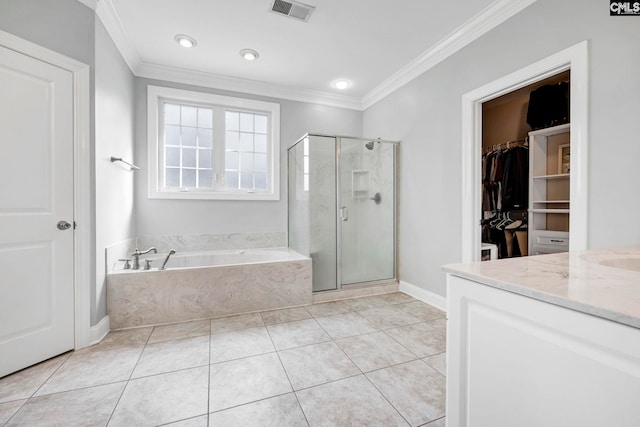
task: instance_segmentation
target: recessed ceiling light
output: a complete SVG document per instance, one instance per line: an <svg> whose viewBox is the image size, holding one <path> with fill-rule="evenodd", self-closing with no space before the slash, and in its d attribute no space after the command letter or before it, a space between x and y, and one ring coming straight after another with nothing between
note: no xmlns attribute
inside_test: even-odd
<svg viewBox="0 0 640 427"><path fill-rule="evenodd" d="M242 49L240 52L241 57L246 60L249 61L253 61L259 58L259 53L256 51L252 49Z"/></svg>
<svg viewBox="0 0 640 427"><path fill-rule="evenodd" d="M177 34L175 37L176 42L183 47L188 48L189 48L193 47L197 45L197 43L195 39L187 35L183 34Z"/></svg>
<svg viewBox="0 0 640 427"><path fill-rule="evenodd" d="M340 90L342 90L346 89L350 87L352 83L348 80L344 79L339 79L332 82L332 86Z"/></svg>

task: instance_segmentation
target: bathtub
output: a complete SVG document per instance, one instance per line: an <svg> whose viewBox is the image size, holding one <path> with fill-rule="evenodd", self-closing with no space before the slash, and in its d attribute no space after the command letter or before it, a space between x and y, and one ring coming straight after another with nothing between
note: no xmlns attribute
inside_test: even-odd
<svg viewBox="0 0 640 427"><path fill-rule="evenodd" d="M310 304L312 300L311 259L287 248L269 248L264 249L229 250L189 253L177 253L171 256L165 270L158 270L166 255L142 256L139 264L144 265L143 259L152 259L152 270L132 270L116 269L107 273L107 309L111 329L118 329L171 323Z"/></svg>

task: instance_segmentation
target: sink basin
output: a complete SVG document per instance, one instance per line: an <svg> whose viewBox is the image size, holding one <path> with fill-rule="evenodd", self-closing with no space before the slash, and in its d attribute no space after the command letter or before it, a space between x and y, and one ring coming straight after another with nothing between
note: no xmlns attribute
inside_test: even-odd
<svg viewBox="0 0 640 427"><path fill-rule="evenodd" d="M604 259L598 262L600 264L609 267L627 270L632 271L636 271L640 272L640 257L630 257L626 256L628 257L610 258Z"/></svg>

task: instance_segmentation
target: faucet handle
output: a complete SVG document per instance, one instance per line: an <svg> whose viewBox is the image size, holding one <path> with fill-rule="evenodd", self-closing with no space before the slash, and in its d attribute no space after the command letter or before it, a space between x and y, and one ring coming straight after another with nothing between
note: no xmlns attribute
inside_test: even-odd
<svg viewBox="0 0 640 427"><path fill-rule="evenodd" d="M146 259L144 260L145 264L143 269L146 270L150 270L151 268L151 262L154 261L150 259Z"/></svg>
<svg viewBox="0 0 640 427"><path fill-rule="evenodd" d="M120 259L117 261L121 261L125 263L124 264L123 269L131 269L130 259Z"/></svg>

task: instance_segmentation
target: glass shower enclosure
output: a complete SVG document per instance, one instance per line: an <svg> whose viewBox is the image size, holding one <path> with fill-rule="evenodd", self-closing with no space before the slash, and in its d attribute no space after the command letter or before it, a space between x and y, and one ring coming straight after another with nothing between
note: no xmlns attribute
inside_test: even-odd
<svg viewBox="0 0 640 427"><path fill-rule="evenodd" d="M396 242L396 164L398 143L384 140L312 134L307 134L288 149L288 229L289 247L313 259L313 292L341 289L363 285L388 283L397 281Z"/></svg>

